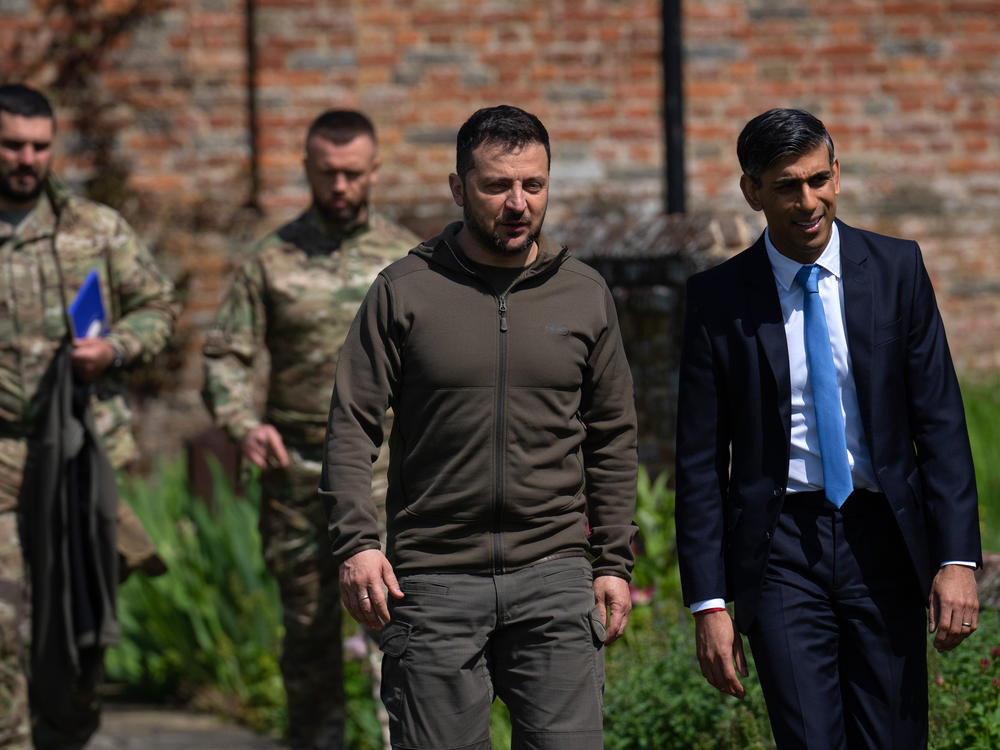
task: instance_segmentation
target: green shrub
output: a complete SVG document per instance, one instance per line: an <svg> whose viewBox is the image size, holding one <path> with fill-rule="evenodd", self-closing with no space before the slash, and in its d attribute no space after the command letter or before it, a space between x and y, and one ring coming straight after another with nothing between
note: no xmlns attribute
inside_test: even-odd
<svg viewBox="0 0 1000 750"><path fill-rule="evenodd" d="M963 384L963 395L976 473L980 502L980 510L984 548L994 551L1000 551L1000 382L996 381L991 383Z"/></svg>
<svg viewBox="0 0 1000 750"><path fill-rule="evenodd" d="M762 696L753 671L743 682L748 692L743 702L720 694L702 678L695 654L694 622L682 605L674 523L674 493L667 485L666 473L651 481L644 467L639 467L636 518L640 531L636 543L636 562L633 574L633 609L624 638L606 649L605 747L611 750L706 750L710 748L773 748Z"/></svg>
<svg viewBox="0 0 1000 750"><path fill-rule="evenodd" d="M383 750L381 730L377 717L375 699L372 693L372 680L368 660L351 660L344 663L345 703L346 716L345 729L345 747L354 750ZM349 624L354 621L345 613L344 618L345 633L349 628Z"/></svg>
<svg viewBox="0 0 1000 750"><path fill-rule="evenodd" d="M930 650L929 663L930 747L936 750L993 750L1000 747L1000 616L994 609L981 612L978 631L952 652L940 654Z"/></svg>
<svg viewBox="0 0 1000 750"><path fill-rule="evenodd" d="M640 466L637 483L637 496L635 520L639 528L634 545L636 559L631 585L634 608L630 617L629 628L633 630L649 627L653 617L675 619L682 614L680 577L677 558L674 512L674 491L667 486L667 475L663 472L652 481L645 467Z"/></svg>
<svg viewBox="0 0 1000 750"><path fill-rule="evenodd" d="M250 481L246 498L236 498L225 482L217 482L212 510L189 493L182 462L161 467L152 480L130 483L122 489L150 533L170 571L156 580L134 574L119 591L122 644L108 652L108 679L125 684L129 692L144 698L193 700L263 730L281 733L288 722L277 659L282 633L278 592L261 559L257 522L259 502L258 483ZM605 743L610 750L742 748L773 748L764 705L748 648L751 676L743 680L748 696L742 702L720 694L702 679L695 655L693 620L681 604L673 521L674 498L663 475L651 481L644 470L640 474L636 520L641 527L633 585L638 600L623 639L606 650ZM1000 748L1000 623L995 612L982 613L979 631L956 651L943 655L929 651L931 749ZM355 750L379 750L381 743L367 662L346 662L347 746ZM508 710L497 700L491 716L491 732L496 750L510 747ZM982 445L978 425L990 430L986 417L969 416L974 448ZM979 397L966 398L970 415L979 415ZM978 464L980 487L995 480ZM345 617L345 636L353 632L350 619Z"/></svg>
<svg viewBox="0 0 1000 750"><path fill-rule="evenodd" d="M693 618L685 616L680 619L655 619L633 630L631 620L626 639L612 645L606 652L607 684L605 698L605 747L611 750L658 750L761 749L773 747L762 695L752 665L750 677L742 679L748 695L741 701L721 694L708 684L701 675L695 653Z"/></svg>
<svg viewBox="0 0 1000 750"><path fill-rule="evenodd" d="M148 698L172 696L228 713L259 729L281 729L287 723L278 657L282 629L277 587L263 564L257 527L259 493L252 482L246 498L237 498L225 482L217 479L212 510L188 491L181 461L161 467L152 480L127 483L122 490L156 544L169 572L153 579L134 573L120 589L118 607L122 633L121 644L109 651L106 659L108 679L126 684L131 692Z"/></svg>

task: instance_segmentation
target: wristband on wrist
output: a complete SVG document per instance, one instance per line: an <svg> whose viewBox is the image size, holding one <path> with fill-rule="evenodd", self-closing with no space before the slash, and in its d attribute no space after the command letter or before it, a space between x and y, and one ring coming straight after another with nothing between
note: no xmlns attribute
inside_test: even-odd
<svg viewBox="0 0 1000 750"><path fill-rule="evenodd" d="M714 608L709 608L698 611L699 612L692 613L694 617L697 617L705 614L723 611L727 611L725 607L712 607Z"/></svg>

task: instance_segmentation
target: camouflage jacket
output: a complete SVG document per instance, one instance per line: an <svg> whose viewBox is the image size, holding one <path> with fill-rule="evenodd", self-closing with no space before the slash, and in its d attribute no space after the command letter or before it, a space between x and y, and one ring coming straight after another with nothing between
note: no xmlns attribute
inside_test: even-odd
<svg viewBox="0 0 1000 750"><path fill-rule="evenodd" d="M75 196L50 175L45 191L32 211L11 233L8 225L0 224L0 437L20 439L33 433L46 396L37 392L43 376L68 329L66 306L73 300L90 270L97 270L109 328L108 340L123 356L123 366L147 361L162 349L171 334L177 311L172 284L160 273L147 249L117 212L103 205ZM95 422L113 464L119 467L135 456L135 443L128 426L129 414L116 372L111 370L96 384L93 408Z"/></svg>
<svg viewBox="0 0 1000 750"><path fill-rule="evenodd" d="M315 206L261 241L238 272L204 345L205 381L203 395L216 420L240 444L248 431L265 422L275 426L288 444L320 449L323 440L338 357L343 342L369 286L383 268L420 242L414 234L374 213L368 222L341 239L329 235ZM254 367L264 351L271 357L266 402L263 417L254 406Z"/></svg>

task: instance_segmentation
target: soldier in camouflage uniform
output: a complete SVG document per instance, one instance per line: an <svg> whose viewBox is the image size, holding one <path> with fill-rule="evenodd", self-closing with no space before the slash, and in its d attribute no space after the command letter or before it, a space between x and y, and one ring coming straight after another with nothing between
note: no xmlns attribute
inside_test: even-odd
<svg viewBox="0 0 1000 750"><path fill-rule="evenodd" d="M329 548L326 513L317 495L330 394L339 351L363 297L379 271L420 242L415 235L374 213L369 207L369 193L376 181L379 165L374 128L366 117L354 111L329 111L315 120L307 133L304 166L314 200L306 212L260 242L238 273L205 344L205 401L219 423L240 446L244 457L263 469L260 527L266 563L278 581L284 610L285 635L281 665L288 699L289 739L296 750L339 749L343 743L344 708L338 571ZM270 362L266 407L262 417L254 407L254 366L266 349ZM384 504L384 465L373 491Z"/></svg>
<svg viewBox="0 0 1000 750"><path fill-rule="evenodd" d="M98 654L93 671L76 676L73 706L69 715L52 716L52 706L31 705L29 727L27 670L31 629L28 563L22 556L21 526L31 498L19 498L29 439L37 432L48 394L38 391L43 376L61 343L69 333L66 302L72 300L91 270L97 270L110 333L104 338L75 338L71 360L75 381L94 383L91 409L112 465L120 467L136 455L136 446L128 425L129 414L118 377L121 369L150 359L168 341L176 314L172 285L156 268L149 253L121 217L110 208L72 195L49 173L54 126L52 109L42 94L21 85L0 86L0 748L30 748L33 730L35 748L82 748L99 722L99 704L93 691L102 671Z"/></svg>

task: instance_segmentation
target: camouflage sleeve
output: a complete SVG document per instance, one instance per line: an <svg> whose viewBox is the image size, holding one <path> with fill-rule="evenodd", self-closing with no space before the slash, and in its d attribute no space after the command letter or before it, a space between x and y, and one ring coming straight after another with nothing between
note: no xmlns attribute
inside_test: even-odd
<svg viewBox="0 0 1000 750"><path fill-rule="evenodd" d="M178 308L172 283L160 272L148 250L128 224L119 217L110 239L109 261L113 319L108 339L122 354L124 363L148 362L165 346L172 334Z"/></svg>
<svg viewBox="0 0 1000 750"><path fill-rule="evenodd" d="M266 315L263 299L263 275L255 259L251 259L238 272L217 314L204 344L204 384L202 395L206 405L219 426L223 427L234 441L241 444L246 433L262 423L254 405L254 361L256 353L265 347Z"/></svg>

